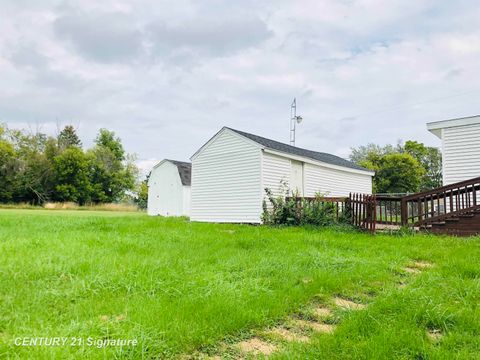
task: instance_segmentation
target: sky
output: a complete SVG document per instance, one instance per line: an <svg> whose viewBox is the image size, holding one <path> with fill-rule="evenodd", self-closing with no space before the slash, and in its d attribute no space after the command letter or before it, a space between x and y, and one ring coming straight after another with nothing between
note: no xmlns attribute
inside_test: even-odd
<svg viewBox="0 0 480 360"><path fill-rule="evenodd" d="M220 1L216 0L134 1L71 1L1 0L0 8L0 121L10 127L55 134L65 125L75 125L85 146L89 147L101 127L113 130L122 140L127 151L135 154L144 173L162 158L186 160L224 125L284 142L289 142L290 108L293 97L297 99L297 113L305 119L297 128L297 146L347 157L351 147L372 143L384 144L413 139L434 146L440 146L440 140L426 130L426 122L480 114L480 7L477 1L406 0Z"/></svg>

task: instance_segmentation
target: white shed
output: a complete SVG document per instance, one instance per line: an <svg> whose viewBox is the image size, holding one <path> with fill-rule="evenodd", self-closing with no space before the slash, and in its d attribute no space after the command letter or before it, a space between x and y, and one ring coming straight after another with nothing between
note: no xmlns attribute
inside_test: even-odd
<svg viewBox="0 0 480 360"><path fill-rule="evenodd" d="M191 184L191 163L165 159L156 165L151 172L148 181L148 215L177 216L190 216Z"/></svg>
<svg viewBox="0 0 480 360"><path fill-rule="evenodd" d="M427 129L442 140L443 172L443 184L446 185L474 178L480 176L480 115L475 116L427 123Z"/></svg>
<svg viewBox="0 0 480 360"><path fill-rule="evenodd" d="M250 223L261 223L262 204L265 194L264 189L269 187L275 195L281 194L281 182L285 183L290 190L297 190L302 196L315 196L316 192L329 196L348 196L349 192L371 193L373 172L334 155L299 148L255 135L224 127L192 156L192 200L191 221Z"/></svg>

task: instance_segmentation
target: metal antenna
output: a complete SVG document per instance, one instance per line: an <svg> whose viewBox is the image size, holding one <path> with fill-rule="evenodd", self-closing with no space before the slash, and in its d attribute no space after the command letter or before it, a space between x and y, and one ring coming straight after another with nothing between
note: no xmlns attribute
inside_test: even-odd
<svg viewBox="0 0 480 360"><path fill-rule="evenodd" d="M301 123L303 119L301 116L297 116L296 113L296 107L297 107L296 103L296 99L295 97L291 105L291 109L290 128L290 145L295 146L295 141L296 135L295 137L296 127L296 123L300 124Z"/></svg>

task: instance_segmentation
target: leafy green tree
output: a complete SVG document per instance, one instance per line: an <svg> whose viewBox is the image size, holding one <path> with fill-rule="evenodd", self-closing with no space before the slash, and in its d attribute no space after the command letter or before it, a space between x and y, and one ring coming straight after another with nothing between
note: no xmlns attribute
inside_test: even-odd
<svg viewBox="0 0 480 360"><path fill-rule="evenodd" d="M81 148L82 144L80 139L77 134L75 128L71 125L67 125L62 129L57 138L58 146L62 150L66 149L70 147L74 147Z"/></svg>
<svg viewBox="0 0 480 360"><path fill-rule="evenodd" d="M99 130L99 134L95 140L96 145L103 148L109 149L114 156L117 160L121 161L125 160L125 152L122 144L120 138L116 137L114 132L103 128Z"/></svg>
<svg viewBox="0 0 480 360"><path fill-rule="evenodd" d="M112 132L105 129L101 129L96 139L96 146L88 152L91 163L91 182L93 186L92 199L93 202L115 202L120 201L126 191L134 191L136 186L136 181L138 170L134 163L134 157L126 156L120 139Z"/></svg>
<svg viewBox="0 0 480 360"><path fill-rule="evenodd" d="M136 201L137 204L140 209L146 209L148 204L148 179L150 174L142 181L141 181L138 187Z"/></svg>
<svg viewBox="0 0 480 360"><path fill-rule="evenodd" d="M16 180L15 177L15 163L16 155L15 150L13 146L5 137L6 131L5 127L0 124L0 202L10 202L14 199L15 185Z"/></svg>
<svg viewBox="0 0 480 360"><path fill-rule="evenodd" d="M422 190L427 190L439 187L442 185L442 155L438 148L431 147L427 147L423 144L416 141L407 141L404 146L404 151L412 155L423 167L425 171L425 175L423 176L420 188Z"/></svg>
<svg viewBox="0 0 480 360"><path fill-rule="evenodd" d="M359 165L372 170L376 173L374 180L374 191L379 192L402 192L394 189L406 189L405 192L411 192L419 190L427 190L441 186L442 182L442 160L440 151L436 148L431 147L427 147L423 144L415 141L407 141L403 146L400 142L395 146L391 145L381 146L374 144L370 144L356 148L352 148L350 159ZM407 162L406 157L389 157L391 155L409 155L416 161L411 173L401 168ZM399 173L395 176L389 174L392 169L384 166L394 166L390 160L394 158L398 160L403 159L399 164ZM420 179L419 186L415 185L417 181L417 164L421 167L423 174ZM407 177L415 175L413 179L404 179L403 176ZM384 176L388 174L387 181Z"/></svg>
<svg viewBox="0 0 480 360"><path fill-rule="evenodd" d="M18 130L8 130L8 135L11 143L15 150L16 155L14 173L15 182L14 197L14 202L22 202L41 203L47 200L53 192L53 183L52 162L45 157L47 143L54 140L39 132L33 133L28 133Z"/></svg>
<svg viewBox="0 0 480 360"><path fill-rule="evenodd" d="M362 163L366 163L370 162L375 163L378 159L387 154L401 152L402 148L401 144L399 142L396 146L388 144L384 146L381 146L373 143L369 143L369 144L355 148L351 148L350 160L355 163L359 164Z"/></svg>
<svg viewBox="0 0 480 360"><path fill-rule="evenodd" d="M388 154L382 157L379 164L379 169L376 173L375 178L375 184L376 192L381 193L402 193L415 192L419 191L420 187L425 171L421 164L411 155L406 153L395 153L391 154Z"/></svg>
<svg viewBox="0 0 480 360"><path fill-rule="evenodd" d="M133 195L137 187L138 170L135 164L135 158L125 152L120 140L114 133L105 129L100 130L94 147L86 152L83 151L81 142L72 126L66 126L56 138L50 137L40 132L32 133L16 129L10 129L0 124L0 202L20 202L41 203L52 200L57 201L70 201L82 204L89 202L112 202L123 201L127 194Z"/></svg>
<svg viewBox="0 0 480 360"><path fill-rule="evenodd" d="M90 167L89 159L81 149L74 147L70 147L54 158L54 167L56 182L54 198L59 201L69 201L78 203L82 205L90 201L92 188L89 175Z"/></svg>

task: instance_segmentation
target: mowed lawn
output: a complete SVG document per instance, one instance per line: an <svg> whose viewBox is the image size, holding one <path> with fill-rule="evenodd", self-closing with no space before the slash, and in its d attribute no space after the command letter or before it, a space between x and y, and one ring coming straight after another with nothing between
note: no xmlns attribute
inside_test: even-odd
<svg viewBox="0 0 480 360"><path fill-rule="evenodd" d="M368 305L364 310L348 311L334 308L332 321L336 326L333 334L312 333L308 342L280 342L273 357L297 359L421 359L480 358L480 238L460 238L419 235L368 235L345 229L279 228L243 225L190 223L183 219L152 217L137 213L25 210L0 210L0 358L79 358L83 359L122 358L132 359L173 358L188 354L222 354L226 357L236 357L235 351L222 350L293 317L308 316L308 308L314 304L332 305L332 298L340 296ZM55 337L107 339L137 339L138 346L97 348L90 346L21 347L14 344L18 337ZM405 267L417 260L433 265L417 274L406 272ZM433 341L428 335L428 331L439 335Z"/></svg>

